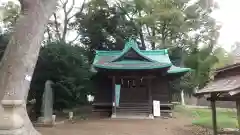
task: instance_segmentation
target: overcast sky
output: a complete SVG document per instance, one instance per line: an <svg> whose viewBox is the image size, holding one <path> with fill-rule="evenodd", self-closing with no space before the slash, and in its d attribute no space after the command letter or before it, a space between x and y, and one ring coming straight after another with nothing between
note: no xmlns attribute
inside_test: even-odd
<svg viewBox="0 0 240 135"><path fill-rule="evenodd" d="M220 44L222 44L226 50L230 50L231 49L231 45L236 41L240 41L240 33L239 35L240 29L240 16L239 18L240 10L240 0L217 0L218 4L219 2L220 9L214 12L213 15L216 19L222 23L222 28L220 31L219 45Z"/></svg>
<svg viewBox="0 0 240 135"><path fill-rule="evenodd" d="M240 15L239 17L240 11L240 0L216 0L218 3L221 9L214 11L213 16L215 18L220 22L222 23L222 28L220 31L220 37L218 43L222 45L223 45L224 48L229 51L231 48L231 46L234 42L239 41L240 41L240 33L239 35L240 29ZM5 1L9 1L7 0L0 0L0 3ZM78 2L82 1L83 0L78 0ZM15 1L17 0L13 0L11 1Z"/></svg>

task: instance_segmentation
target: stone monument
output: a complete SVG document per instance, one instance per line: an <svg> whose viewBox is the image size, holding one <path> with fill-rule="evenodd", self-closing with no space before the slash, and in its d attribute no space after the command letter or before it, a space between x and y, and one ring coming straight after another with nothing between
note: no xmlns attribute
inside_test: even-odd
<svg viewBox="0 0 240 135"><path fill-rule="evenodd" d="M55 121L55 117L57 116L53 115L53 91L51 87L51 86L53 83L52 81L48 80L47 80L45 84L45 87L42 99L42 109L41 107L42 116L38 118L38 123L46 125L54 125Z"/></svg>

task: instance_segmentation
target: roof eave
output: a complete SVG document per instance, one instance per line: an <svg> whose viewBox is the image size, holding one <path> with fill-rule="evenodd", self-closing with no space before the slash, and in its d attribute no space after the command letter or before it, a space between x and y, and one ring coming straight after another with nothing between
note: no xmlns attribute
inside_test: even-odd
<svg viewBox="0 0 240 135"><path fill-rule="evenodd" d="M217 69L216 68L215 73L223 72L227 70L233 69L239 67L240 67L240 63L236 63L236 64L226 66L222 68Z"/></svg>
<svg viewBox="0 0 240 135"><path fill-rule="evenodd" d="M192 69L188 68L182 68L182 70L181 68L179 72L179 70L177 71L173 71L175 70L171 71L172 70L168 71L168 74L173 74L180 73L184 73L192 71Z"/></svg>
<svg viewBox="0 0 240 135"><path fill-rule="evenodd" d="M96 68L104 69L119 70L146 70L157 69L168 68L172 66L172 64L167 64L160 66L156 66L142 67L126 67L128 66L122 67L117 67L109 66L105 66L98 64L94 64L93 67Z"/></svg>

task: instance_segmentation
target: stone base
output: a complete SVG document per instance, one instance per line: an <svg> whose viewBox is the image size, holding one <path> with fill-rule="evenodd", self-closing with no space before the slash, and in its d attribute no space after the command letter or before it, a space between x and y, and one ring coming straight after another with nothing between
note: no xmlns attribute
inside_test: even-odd
<svg viewBox="0 0 240 135"><path fill-rule="evenodd" d="M45 120L44 117L39 117L36 123L34 123L34 126L43 127L53 127L55 124L56 123L51 120Z"/></svg>
<svg viewBox="0 0 240 135"><path fill-rule="evenodd" d="M149 114L149 119L154 119L154 115L153 114Z"/></svg>
<svg viewBox="0 0 240 135"><path fill-rule="evenodd" d="M38 121L37 121L34 123L33 124L34 126L39 127L53 127L60 124L64 124L66 122L64 121L69 121L69 120L55 121L49 121L51 120L46 121L46 119L44 122L43 117L39 117Z"/></svg>
<svg viewBox="0 0 240 135"><path fill-rule="evenodd" d="M116 114L112 114L111 117L112 118L117 118Z"/></svg>
<svg viewBox="0 0 240 135"><path fill-rule="evenodd" d="M34 129L26 129L26 127L23 128L18 129L6 130L0 130L0 135L39 135L41 134Z"/></svg>
<svg viewBox="0 0 240 135"><path fill-rule="evenodd" d="M0 111L0 135L40 135L34 128L33 126L28 123L27 119L23 119L22 116L19 115L18 110L23 109L23 111L27 111L22 107L24 106L24 102L21 100L3 100L1 101L4 111Z"/></svg>
<svg viewBox="0 0 240 135"><path fill-rule="evenodd" d="M36 127L54 127L55 124L49 123L34 123L33 125Z"/></svg>
<svg viewBox="0 0 240 135"><path fill-rule="evenodd" d="M24 135L24 130L22 129L19 129L15 130L0 130L0 135Z"/></svg>

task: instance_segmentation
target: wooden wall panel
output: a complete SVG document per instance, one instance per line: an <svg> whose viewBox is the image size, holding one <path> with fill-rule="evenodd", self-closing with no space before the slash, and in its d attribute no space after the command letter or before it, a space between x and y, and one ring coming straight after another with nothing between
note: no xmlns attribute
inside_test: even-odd
<svg viewBox="0 0 240 135"><path fill-rule="evenodd" d="M112 80L106 76L102 76L104 75L100 76L96 79L96 90L95 99L95 103L112 103L112 91L113 93L112 86Z"/></svg>
<svg viewBox="0 0 240 135"><path fill-rule="evenodd" d="M146 102L147 104L148 100L148 92L146 88L122 88L121 91L120 99L120 103L123 102L135 103L142 102Z"/></svg>
<svg viewBox="0 0 240 135"><path fill-rule="evenodd" d="M154 78L156 79L152 80L152 96L153 100L158 100L162 103L169 103L170 101L170 95L169 95L170 93L168 87L168 80L165 78L157 77L159 78Z"/></svg>

